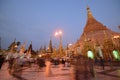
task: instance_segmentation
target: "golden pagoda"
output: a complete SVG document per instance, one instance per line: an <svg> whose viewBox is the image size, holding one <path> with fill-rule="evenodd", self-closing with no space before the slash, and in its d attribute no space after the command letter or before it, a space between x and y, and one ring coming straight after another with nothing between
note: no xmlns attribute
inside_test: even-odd
<svg viewBox="0 0 120 80"><path fill-rule="evenodd" d="M119 54L120 48L120 33L115 32L111 30L104 25L98 21L93 17L92 12L91 12L89 7L87 7L87 20L86 24L84 28L84 30L80 38L75 45L75 47L76 49L78 44L80 46L81 54L85 56L87 56L93 58L98 57L102 57L106 59L111 58L109 59L114 59L114 58L118 59L120 58L120 52ZM117 51L117 54L119 57L116 57L113 52L115 51L113 50ZM89 51L91 55L92 53L92 56L89 56Z"/></svg>

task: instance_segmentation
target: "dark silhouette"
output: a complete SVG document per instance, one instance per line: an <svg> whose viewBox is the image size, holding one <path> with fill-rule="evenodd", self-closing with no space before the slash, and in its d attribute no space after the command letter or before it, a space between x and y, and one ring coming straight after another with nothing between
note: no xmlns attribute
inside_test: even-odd
<svg viewBox="0 0 120 80"><path fill-rule="evenodd" d="M99 60L97 59L99 58L95 57L94 64L97 65L98 65Z"/></svg>
<svg viewBox="0 0 120 80"><path fill-rule="evenodd" d="M0 55L0 69L1 69L5 59L3 55Z"/></svg>
<svg viewBox="0 0 120 80"><path fill-rule="evenodd" d="M90 59L83 57L81 57L78 59L74 62L73 61L74 69L74 73L75 71L74 76L74 80L90 80L90 78L95 77L94 70L94 65L92 64L94 64L92 59Z"/></svg>
<svg viewBox="0 0 120 80"><path fill-rule="evenodd" d="M104 70L105 65L104 64L104 60L101 56L100 58L100 64L103 70Z"/></svg>
<svg viewBox="0 0 120 80"><path fill-rule="evenodd" d="M62 59L62 63L65 68L65 61L66 60Z"/></svg>
<svg viewBox="0 0 120 80"><path fill-rule="evenodd" d="M42 58L38 58L37 61L37 63L40 69L42 69L40 68L47 66L45 64L45 60Z"/></svg>

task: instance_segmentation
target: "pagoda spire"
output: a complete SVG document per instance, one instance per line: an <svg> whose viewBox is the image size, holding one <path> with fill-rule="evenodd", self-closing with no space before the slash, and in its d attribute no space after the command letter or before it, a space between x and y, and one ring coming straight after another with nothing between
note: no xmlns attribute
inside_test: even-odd
<svg viewBox="0 0 120 80"><path fill-rule="evenodd" d="M9 45L8 50L10 50L10 52L15 52L15 48L16 42L16 37L13 42Z"/></svg>
<svg viewBox="0 0 120 80"><path fill-rule="evenodd" d="M90 12L90 7L87 6L87 21L86 25L84 29L84 33L94 32L95 31L102 30L106 30L107 29L103 24L96 20L92 14L91 10Z"/></svg>
<svg viewBox="0 0 120 80"><path fill-rule="evenodd" d="M20 53L24 53L26 44L26 43L25 41L23 45L21 45L20 52Z"/></svg>
<svg viewBox="0 0 120 80"><path fill-rule="evenodd" d="M49 48L49 52L52 53L53 53L52 42L51 38L50 37Z"/></svg>
<svg viewBox="0 0 120 80"><path fill-rule="evenodd" d="M28 48L28 49L27 53L28 52L27 54L31 54L32 52L32 40Z"/></svg>
<svg viewBox="0 0 120 80"><path fill-rule="evenodd" d="M93 16L89 6L87 6L87 23L92 24L90 23L96 22L94 23L98 22Z"/></svg>
<svg viewBox="0 0 120 80"><path fill-rule="evenodd" d="M90 8L91 7L87 6L87 12L88 20L90 18L94 18L92 15L92 11L91 13Z"/></svg>

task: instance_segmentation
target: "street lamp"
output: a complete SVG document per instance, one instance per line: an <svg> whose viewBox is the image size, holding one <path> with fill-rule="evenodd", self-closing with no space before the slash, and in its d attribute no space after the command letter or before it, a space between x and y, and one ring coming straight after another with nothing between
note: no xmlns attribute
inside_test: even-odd
<svg viewBox="0 0 120 80"><path fill-rule="evenodd" d="M55 36L61 36L62 35L62 31L60 30L55 32Z"/></svg>
<svg viewBox="0 0 120 80"><path fill-rule="evenodd" d="M61 38L63 33L61 32L63 31L59 30L55 32L55 37L58 37L56 36L60 37L60 41L59 48L59 52L62 53L62 38Z"/></svg>

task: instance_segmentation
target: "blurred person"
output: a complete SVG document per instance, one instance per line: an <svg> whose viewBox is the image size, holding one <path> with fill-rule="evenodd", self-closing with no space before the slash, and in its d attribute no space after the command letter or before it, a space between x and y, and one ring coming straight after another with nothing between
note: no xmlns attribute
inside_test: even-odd
<svg viewBox="0 0 120 80"><path fill-rule="evenodd" d="M52 75L51 64L50 60L48 60L50 59L46 60L45 65L46 63L45 75L47 77L48 77Z"/></svg>
<svg viewBox="0 0 120 80"><path fill-rule="evenodd" d="M8 68L9 74L12 74L13 70L14 58L12 57L8 59Z"/></svg>
<svg viewBox="0 0 120 80"><path fill-rule="evenodd" d="M23 59L20 57L18 57L14 59L13 70L13 71L12 75L17 78L21 78L22 74L23 63Z"/></svg>
<svg viewBox="0 0 120 80"><path fill-rule="evenodd" d="M104 70L105 65L104 64L104 60L101 56L100 58L100 64L103 70Z"/></svg>
<svg viewBox="0 0 120 80"><path fill-rule="evenodd" d="M5 59L3 55L0 55L0 71L1 69Z"/></svg>
<svg viewBox="0 0 120 80"><path fill-rule="evenodd" d="M39 67L38 72L40 68L41 71L42 68L46 66L45 61L43 58L38 58L37 60L37 64Z"/></svg>

